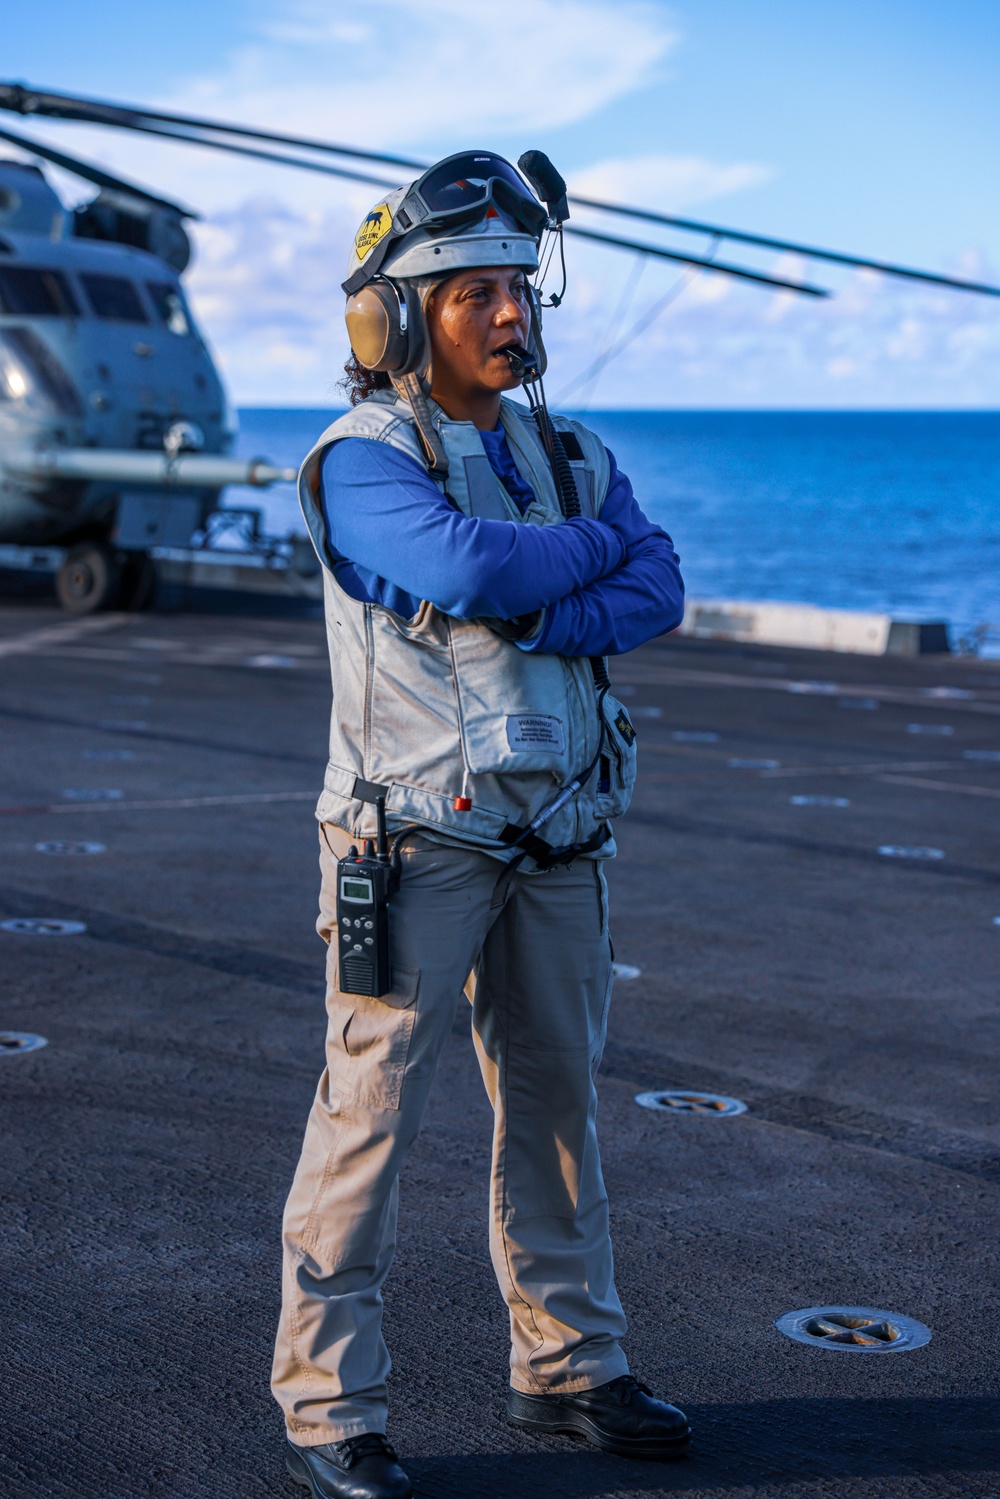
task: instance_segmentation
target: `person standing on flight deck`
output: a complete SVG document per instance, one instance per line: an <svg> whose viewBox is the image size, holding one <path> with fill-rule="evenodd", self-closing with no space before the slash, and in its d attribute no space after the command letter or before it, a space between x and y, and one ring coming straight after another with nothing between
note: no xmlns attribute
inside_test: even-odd
<svg viewBox="0 0 1000 1499"><path fill-rule="evenodd" d="M573 1433L610 1452L654 1459L682 1456L691 1436L686 1418L628 1373L595 1127L595 1076L603 1047L613 967L602 862L616 852L608 820L625 811L635 776L635 731L608 687L604 657L625 652L680 623L683 589L670 537L644 517L613 457L585 426L501 398L544 367L538 295L528 282L549 216L511 165L487 152L450 157L376 206L359 229L346 285L353 409L326 430L302 465L299 498L325 574L326 615L334 688L330 761L320 802L321 934L329 944L327 1056L284 1218L283 1303L271 1384L287 1421L289 1473L321 1499L406 1499L411 1486L385 1438L389 1360L381 1332L381 1288L393 1258L399 1173L416 1133L463 986L472 995L472 1036L495 1120L490 1250L511 1323L509 1419L531 1431ZM389 907L392 989L377 999L342 991L337 910L337 860L375 833L377 797L384 796L402 882Z"/></svg>

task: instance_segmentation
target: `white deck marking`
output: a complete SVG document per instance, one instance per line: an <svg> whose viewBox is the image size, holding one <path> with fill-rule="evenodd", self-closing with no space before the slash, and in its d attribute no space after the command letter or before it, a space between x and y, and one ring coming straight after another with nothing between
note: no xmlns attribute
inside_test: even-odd
<svg viewBox="0 0 1000 1499"><path fill-rule="evenodd" d="M661 665L653 671L637 670L633 664L633 675L643 688L672 684L780 692L796 695L818 695L816 684L779 678L750 676ZM865 683L823 684L822 695L834 700L834 692L846 696L866 696L882 702L930 707L925 689L887 687ZM970 695L970 700L956 701L950 698L946 705L949 713L966 712L1000 715L997 684L985 683L988 694L979 692Z"/></svg>
<svg viewBox="0 0 1000 1499"><path fill-rule="evenodd" d="M906 785L929 790L937 790L983 798L1000 799L1000 789L963 785L903 775L883 775L876 778L885 783Z"/></svg>
<svg viewBox="0 0 1000 1499"><path fill-rule="evenodd" d="M72 643L82 637L118 628L129 619L128 614L110 613L66 621L5 640L0 641L0 657L37 653L60 653L60 648Z"/></svg>
<svg viewBox="0 0 1000 1499"><path fill-rule="evenodd" d="M236 806L277 802L316 801L318 792L314 789L307 791L271 792L165 799L101 802L44 804L14 807L0 807L0 815L43 815L71 812L78 816L97 812L196 808L206 806Z"/></svg>

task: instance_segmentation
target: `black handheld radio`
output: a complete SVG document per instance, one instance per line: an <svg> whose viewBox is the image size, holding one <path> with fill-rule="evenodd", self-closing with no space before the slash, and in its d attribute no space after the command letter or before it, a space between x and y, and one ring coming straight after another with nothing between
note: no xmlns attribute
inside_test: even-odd
<svg viewBox="0 0 1000 1499"><path fill-rule="evenodd" d="M337 937L339 956L339 987L344 993L378 997L390 990L392 981L389 957L388 907L390 898L399 885L399 871L390 858L387 843L384 796L376 799L377 823L377 844L374 848L370 839L365 840L362 854L352 845L346 857L337 862Z"/></svg>

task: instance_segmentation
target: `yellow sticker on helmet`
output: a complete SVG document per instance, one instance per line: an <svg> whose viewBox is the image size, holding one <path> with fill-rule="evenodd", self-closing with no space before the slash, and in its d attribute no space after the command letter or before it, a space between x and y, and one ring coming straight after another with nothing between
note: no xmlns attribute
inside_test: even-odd
<svg viewBox="0 0 1000 1499"><path fill-rule="evenodd" d="M359 261L364 259L390 230L392 225L392 216L388 205L384 203L375 208L366 216L355 237L355 252Z"/></svg>

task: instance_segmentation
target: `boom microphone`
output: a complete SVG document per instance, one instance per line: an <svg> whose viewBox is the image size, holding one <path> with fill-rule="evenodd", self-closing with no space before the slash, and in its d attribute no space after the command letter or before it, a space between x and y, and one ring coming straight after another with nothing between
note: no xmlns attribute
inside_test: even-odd
<svg viewBox="0 0 1000 1499"><path fill-rule="evenodd" d="M520 381L538 376L540 372L538 358L524 347L519 345L510 345L502 350L509 363L512 374Z"/></svg>
<svg viewBox="0 0 1000 1499"><path fill-rule="evenodd" d="M561 225L570 217L567 199L567 185L546 154L538 150L530 150L523 153L518 160L518 166L537 194L546 205L551 218Z"/></svg>

